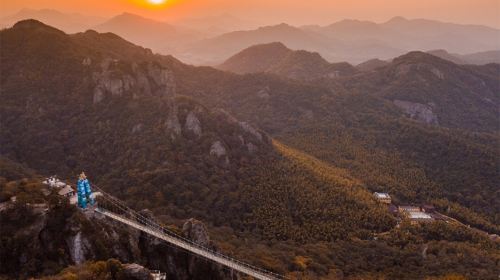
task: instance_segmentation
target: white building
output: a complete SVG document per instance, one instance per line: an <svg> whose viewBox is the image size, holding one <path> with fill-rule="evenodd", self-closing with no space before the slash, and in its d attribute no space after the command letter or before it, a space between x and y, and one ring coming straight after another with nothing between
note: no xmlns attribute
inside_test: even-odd
<svg viewBox="0 0 500 280"><path fill-rule="evenodd" d="M383 193L375 192L374 195L377 200L383 203L385 203L390 204L392 200L391 199L390 195L387 193Z"/></svg>
<svg viewBox="0 0 500 280"><path fill-rule="evenodd" d="M67 185L66 185L58 191L58 193L61 197L62 196L70 198L74 196L75 196L75 192L71 186Z"/></svg>
<svg viewBox="0 0 500 280"><path fill-rule="evenodd" d="M45 179L42 183L49 186L53 188L61 188L66 186L66 183L65 183L60 180L55 176L55 175Z"/></svg>

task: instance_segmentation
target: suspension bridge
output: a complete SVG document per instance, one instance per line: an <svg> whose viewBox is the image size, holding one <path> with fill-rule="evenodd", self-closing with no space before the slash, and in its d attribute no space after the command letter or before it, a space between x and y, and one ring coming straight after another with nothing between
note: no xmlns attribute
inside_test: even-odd
<svg viewBox="0 0 500 280"><path fill-rule="evenodd" d="M99 213L111 219L143 232L170 244L176 247L180 248L197 256L206 259L230 269L250 276L256 279L265 280L269 280L286 279L286 277L244 262L201 245L191 240L179 235L172 231L164 227L154 220L128 207L125 203L114 197L108 194L94 184L93 188L100 192L99 199L99 203L97 207L93 208L95 212Z"/></svg>

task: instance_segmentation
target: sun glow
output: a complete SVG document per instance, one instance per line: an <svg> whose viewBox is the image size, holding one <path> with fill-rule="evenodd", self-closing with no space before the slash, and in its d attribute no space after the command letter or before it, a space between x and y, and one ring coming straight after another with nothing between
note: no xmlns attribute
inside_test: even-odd
<svg viewBox="0 0 500 280"><path fill-rule="evenodd" d="M165 4L167 1L168 0L147 0L150 4L157 5Z"/></svg>

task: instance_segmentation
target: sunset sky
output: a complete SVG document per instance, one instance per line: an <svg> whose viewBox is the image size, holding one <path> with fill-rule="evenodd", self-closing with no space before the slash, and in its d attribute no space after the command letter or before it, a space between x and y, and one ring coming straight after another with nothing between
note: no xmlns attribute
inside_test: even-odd
<svg viewBox="0 0 500 280"><path fill-rule="evenodd" d="M147 2L162 1L160 0L18 0L14 1L0 1L1 15L5 16L14 13L23 8L30 8L34 9L49 8L67 12L77 12L83 14L109 17L124 12L136 13L148 17L166 21L173 21L183 18L191 18L207 16L213 16L228 13L244 19L252 20L267 24L272 24L282 22L298 25L303 24L326 24L346 18L369 20L380 22L385 21L394 16L402 16L410 18L427 18L458 23L477 24L482 24L500 28L500 0L306 0L173 0L169 0L163 5L156 5Z"/></svg>

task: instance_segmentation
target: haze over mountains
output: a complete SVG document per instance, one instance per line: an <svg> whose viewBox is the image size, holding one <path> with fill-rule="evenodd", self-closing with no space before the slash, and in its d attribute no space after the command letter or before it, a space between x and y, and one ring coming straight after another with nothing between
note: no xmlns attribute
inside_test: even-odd
<svg viewBox="0 0 500 280"><path fill-rule="evenodd" d="M169 23L125 13L93 25L92 30L67 33L37 20L23 20L0 32L0 120L0 277L15 278L41 277L61 273L63 279L74 275L64 267L88 262L76 269L101 270L118 268L115 261L93 264L98 260L135 262L167 272L169 279L228 280L236 276L206 261L162 244L144 234L102 220L69 204L67 198L42 193L41 175L56 174L71 181L83 169L94 183L186 238L197 239L183 225L197 223L203 245L295 279L442 279L497 279L500 272L498 235L500 231L499 162L500 69L497 40L500 29L398 18L382 23L347 20L324 26L294 26L283 24L226 32L221 24L239 21L229 16ZM427 205L452 218L414 224L373 197L373 192L389 192L395 205ZM59 14L60 24L70 29L78 27ZM253 22L241 21L237 27L251 27ZM186 62L218 65L196 67ZM34 205L45 204L40 212Z"/></svg>
<svg viewBox="0 0 500 280"><path fill-rule="evenodd" d="M199 57L206 57L215 62L224 59L223 55L234 54L240 50L255 44L269 43L278 41L293 49L300 49L318 52L326 59L333 62L345 61L357 64L372 58L389 59L415 49L424 51L441 48L457 53L467 53L494 50L498 48L498 38L500 38L500 30L482 26L469 26L426 20L410 20L397 17L381 24L351 20L345 20L326 26L313 26L295 27L285 24L264 27L254 30L229 33L203 41L202 45L192 47L187 49L191 52L200 54Z"/></svg>
<svg viewBox="0 0 500 280"><path fill-rule="evenodd" d="M52 10L32 10L24 9L18 13L0 20L4 26L10 26L18 20L29 18L39 19L70 33L82 32L88 29L94 29L101 32L112 32L132 42L149 48L158 53L173 55L182 61L192 64L217 65L238 52L253 45L280 42L292 49L317 52L329 62L346 62L357 64L373 59L388 60L410 51L418 50L425 51L443 49L458 56L464 55L469 58L461 58L465 63L482 64L498 61L498 41L500 37L500 30L488 27L475 25L464 25L421 19L406 19L398 16L384 23L354 20L344 20L325 26L312 25L296 27L285 23L255 28L258 24L247 20L242 20L226 14L221 16L182 20L174 22L159 21L128 13L124 13L108 20L92 17L65 14Z"/></svg>
<svg viewBox="0 0 500 280"><path fill-rule="evenodd" d="M172 52L172 48L203 38L203 34L193 30L172 25L165 22L157 21L149 19L136 15L128 13L124 13L115 17L114 17L101 24L94 27L95 30L101 32L112 32L130 41L142 46L148 46L156 52L162 52L167 53ZM148 29L148 33L144 31Z"/></svg>
<svg viewBox="0 0 500 280"><path fill-rule="evenodd" d="M62 30L68 33L72 33L81 32L91 28L104 21L106 19L99 17L82 15L75 13L71 14L63 13L53 9L46 9L38 10L25 8L12 15L4 17L0 19L0 24L6 27L11 27L17 22L26 19L36 19L45 22Z"/></svg>

